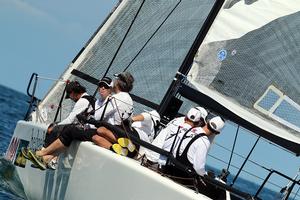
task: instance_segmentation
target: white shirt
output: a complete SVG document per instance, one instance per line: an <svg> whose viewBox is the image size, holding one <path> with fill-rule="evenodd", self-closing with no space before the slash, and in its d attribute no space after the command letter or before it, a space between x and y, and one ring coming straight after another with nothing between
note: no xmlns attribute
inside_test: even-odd
<svg viewBox="0 0 300 200"><path fill-rule="evenodd" d="M187 153L187 157L190 163L192 163L195 170L199 175L203 175L206 173L205 169L206 157L211 143L210 139L206 136L202 136L192 143ZM202 133L205 133L203 129L200 127L196 127L191 130L192 134L187 134L188 138L186 138L183 140L179 150L179 155L182 155L183 152L190 141L193 137ZM175 158L179 145L177 145L174 149L173 154ZM182 134L180 139L181 139L183 135Z"/></svg>
<svg viewBox="0 0 300 200"><path fill-rule="evenodd" d="M121 125L121 121L128 118L133 112L133 103L132 99L128 93L124 92L120 92L116 94L115 94L110 97L109 98L108 104L107 106L103 105L95 114L95 119L97 120L101 119L102 114L105 108L104 118L103 119L109 123L113 125Z"/></svg>
<svg viewBox="0 0 300 200"><path fill-rule="evenodd" d="M184 119L185 121L185 116L181 117L179 117L175 118L168 123L167 126L171 124L176 125L180 125L184 123L185 122Z"/></svg>
<svg viewBox="0 0 300 200"><path fill-rule="evenodd" d="M77 119L76 116L77 115L83 112L89 105L89 101L85 98L81 98L84 96L88 96L88 94L84 92L75 104L71 112L70 113L67 118L66 118L62 121L57 124L59 125L70 124L74 122L75 119ZM91 104L89 109L93 109L92 108Z"/></svg>
<svg viewBox="0 0 300 200"><path fill-rule="evenodd" d="M111 97L109 96L104 100L100 99L96 99L98 100L95 102L95 111L94 116L95 120L100 120L102 116L102 114L104 110L105 105L109 99ZM105 116L103 120L105 121L109 120L108 119L107 120L108 116L107 114L105 119Z"/></svg>
<svg viewBox="0 0 300 200"><path fill-rule="evenodd" d="M103 110L100 109L104 106L105 106L105 104L107 101L109 97L107 97L107 98L103 100L104 99L97 99L95 103L95 112L93 118L94 116L95 120L100 120L100 119L102 115ZM91 128L96 129L96 127L94 125L90 124L85 124L86 129L87 128ZM105 121L107 121L107 119L102 119Z"/></svg>
<svg viewBox="0 0 300 200"><path fill-rule="evenodd" d="M108 99L106 98L105 100L101 99L97 99L95 103L95 114L98 110L99 109L103 106L104 102Z"/></svg>
<svg viewBox="0 0 300 200"><path fill-rule="evenodd" d="M207 136L202 136L192 143L192 144L188 150L187 155L187 157L190 163L193 164L193 167L198 174L202 175L206 174L205 167L206 159L208 151L210 147L211 142L208 138ZM183 140L179 150L179 155L181 155L189 142L193 137L201 133L204 133L204 131L201 127L197 127L192 129L185 135L188 137ZM172 152L175 158L176 156L177 150L179 146L180 141L182 140L183 136L187 130L188 126L186 126L181 129L184 130L179 132L178 136L176 141ZM170 151L171 143L172 142L173 144L174 139L170 139L170 141L165 143L163 147L164 150ZM163 166L166 162L166 157L161 155L158 161L158 163L162 164Z"/></svg>
<svg viewBox="0 0 300 200"><path fill-rule="evenodd" d="M174 143L173 149L172 152L174 157L176 157L176 153L179 146L180 142L183 138L183 136L188 137L183 140L181 145L180 148L180 155L184 150L186 146L188 143L188 141L196 135L204 132L202 128L192 128L191 125L187 124L188 123L184 123L181 125L177 126L177 128L176 132L171 133L166 137L165 142L162 148L163 149L167 151L170 151L173 144ZM163 155L160 155L158 162L159 164L164 165L166 164L167 157ZM174 144L175 135L177 131L179 132L178 133L175 143ZM179 127L179 131L178 131L178 127Z"/></svg>
<svg viewBox="0 0 300 200"><path fill-rule="evenodd" d="M168 139L168 137L177 133L178 129L178 127L183 125L184 124L184 117L178 117L180 118L176 118L168 123L166 127L160 131L160 132L154 140L153 139L152 145L156 146L165 150L170 151L170 149L175 137L174 136ZM153 162L158 162L160 157L160 154L150 150L147 150L146 153L146 158ZM185 127L184 129L188 128L189 129L190 127L189 125L189 127ZM184 131L183 129L179 131Z"/></svg>
<svg viewBox="0 0 300 200"><path fill-rule="evenodd" d="M175 134L177 133L179 127L179 131L172 152L175 158L176 157L176 153L180 142L184 135L191 127L189 124L184 123L184 117L180 117L173 120L166 126L153 141L152 144L169 152L175 139ZM207 155L212 139L206 136L202 136L195 141L190 147L187 153L188 160L192 163L195 170L199 175L203 175L206 173L205 168L206 159ZM187 138L183 140L179 150L179 155L181 155L189 142L193 137L199 134L204 133L204 131L201 127L197 127L192 129L186 134ZM167 158L164 156L152 151L148 150L146 152L147 159L153 162L157 162L162 165L165 165ZM170 136L174 135L173 137Z"/></svg>
<svg viewBox="0 0 300 200"><path fill-rule="evenodd" d="M132 123L132 127L136 130L139 135L140 139L149 143L152 141L155 133L154 124L150 114L146 112L140 114L143 115L144 119L143 121L137 121ZM140 145L139 154L140 155L144 155L147 150L145 147L141 146Z"/></svg>
<svg viewBox="0 0 300 200"><path fill-rule="evenodd" d="M147 142L151 142L153 139L155 133L154 124L152 119L150 113L144 112L140 114L143 115L144 119L143 121L137 121L132 123L132 127L138 132L140 139L145 141Z"/></svg>
<svg viewBox="0 0 300 200"><path fill-rule="evenodd" d="M202 176L206 174L205 167L206 159L211 143L207 136L203 136L194 141L193 143L190 147L188 151L187 156L188 160L193 164L193 167L197 173L197 174L202 175Z"/></svg>
<svg viewBox="0 0 300 200"><path fill-rule="evenodd" d="M185 149L190 140L195 136L202 133L205 133L203 129L200 127L196 127L192 129L191 128L190 132L188 132L183 140L179 150L179 155L181 155ZM186 132L181 132L179 136L178 135L179 140L176 145L174 149L173 150L173 154L175 158L176 154L176 153L178 149L180 141L181 141L185 133ZM204 138L207 138L205 135ZM189 161L192 163L190 159ZM203 137L202 135L201 139Z"/></svg>

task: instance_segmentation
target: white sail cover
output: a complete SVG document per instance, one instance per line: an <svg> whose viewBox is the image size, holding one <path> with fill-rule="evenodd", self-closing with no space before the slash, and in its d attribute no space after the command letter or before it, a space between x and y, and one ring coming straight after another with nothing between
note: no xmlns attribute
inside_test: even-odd
<svg viewBox="0 0 300 200"><path fill-rule="evenodd" d="M300 62L300 0L232 0L226 2L198 51L188 76L190 81L197 89L228 109L239 117L262 130L263 133L257 133L294 152L299 155L300 151Z"/></svg>

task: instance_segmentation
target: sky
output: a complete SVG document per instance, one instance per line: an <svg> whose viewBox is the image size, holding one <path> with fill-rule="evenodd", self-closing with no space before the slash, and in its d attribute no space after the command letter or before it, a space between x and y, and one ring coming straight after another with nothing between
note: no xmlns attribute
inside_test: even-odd
<svg viewBox="0 0 300 200"><path fill-rule="evenodd" d="M45 1L41 0L0 0L0 25L1 29L0 46L0 65L1 69L0 78L0 84L21 92L25 93L29 79L32 73L36 73L43 77L53 78L57 78L72 60L84 45L104 19L116 4L118 0L88 0L84 1L58 0ZM284 151L279 150L264 140L260 140L257 147L253 153L255 158L254 161L262 164L268 168L272 168L280 171L284 171L289 176L293 177L300 166L299 159L292 155ZM255 141L256 137L241 130L238 140L236 151L245 157ZM227 124L222 134L216 138L216 142L224 144L228 148L232 147L233 140L236 129L232 124ZM38 86L38 92L37 96L41 98L53 82L44 80ZM229 160L229 153L215 145L209 154L222 156L225 160ZM227 168L225 164L217 161L210 157L207 162L211 165L218 168ZM243 160L235 156L231 162L235 165L240 166ZM247 163L246 169L252 171L256 171L256 166ZM266 176L260 169L257 169L257 174ZM288 181L282 181L283 187ZM237 170L230 169L234 172Z"/></svg>
<svg viewBox="0 0 300 200"><path fill-rule="evenodd" d="M82 48L97 28L116 4L118 0L88 0L84 1L70 0L53 0L49 1L37 0L0 0L0 25L1 29L0 46L0 65L1 69L0 78L0 84L21 92L25 93L32 73L36 73L42 77L57 78ZM42 97L52 83L51 81L40 81L38 93L38 97Z"/></svg>

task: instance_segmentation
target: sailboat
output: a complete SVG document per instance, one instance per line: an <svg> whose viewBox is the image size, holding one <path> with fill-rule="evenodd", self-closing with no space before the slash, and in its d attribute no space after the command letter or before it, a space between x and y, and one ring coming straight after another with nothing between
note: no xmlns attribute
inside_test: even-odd
<svg viewBox="0 0 300 200"><path fill-rule="evenodd" d="M79 80L87 89L90 94L96 92L98 80L102 77L125 71L131 72L135 78L135 85L131 95L135 102L135 110L138 113L148 108L157 109L166 123L180 113L185 113L192 105L201 105L210 111L258 135L258 139L263 138L289 151L296 156L300 156L300 92L299 69L300 29L300 0L161 0L122 0L114 9L61 75L60 80ZM114 154L89 142L74 142L59 159L58 168L54 171L50 170L42 171L33 168L30 162L22 158L20 151L22 147L37 149L42 146L48 124L66 117L70 111L72 103L63 97L65 82L57 81L40 102L35 95L36 86L40 77L36 74L32 74L27 92L31 99L29 108L24 120L18 122L5 157L15 166L15 172L23 186L27 199L165 199L212 199L199 191L187 188L160 174L141 165L139 161ZM284 198L287 199L295 186L299 187L298 176L293 179L275 170L270 170L268 176L254 195L236 188L233 183L225 183L206 178L217 187L227 191L227 199L260 199L261 191L272 175L277 174L289 181L288 189ZM254 145L244 163L240 167L241 171L256 145ZM238 177L240 170L233 181Z"/></svg>

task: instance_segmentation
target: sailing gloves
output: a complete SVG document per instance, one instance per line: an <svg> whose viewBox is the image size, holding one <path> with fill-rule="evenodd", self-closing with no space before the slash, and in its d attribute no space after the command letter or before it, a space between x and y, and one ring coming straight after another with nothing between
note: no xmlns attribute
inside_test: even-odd
<svg viewBox="0 0 300 200"><path fill-rule="evenodd" d="M101 126L102 126L102 122L93 118L91 115L87 116L84 114L80 114L76 115L76 116L78 120L81 124L91 124L98 128Z"/></svg>
<svg viewBox="0 0 300 200"><path fill-rule="evenodd" d="M86 114L81 113L75 116L77 117L77 118L80 123L83 124L87 123L88 117Z"/></svg>

